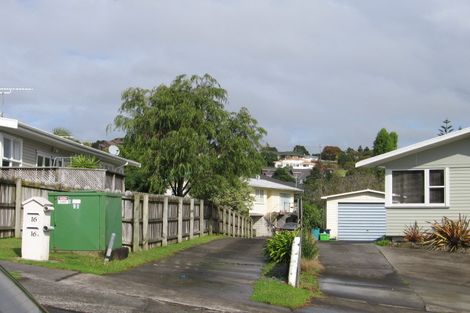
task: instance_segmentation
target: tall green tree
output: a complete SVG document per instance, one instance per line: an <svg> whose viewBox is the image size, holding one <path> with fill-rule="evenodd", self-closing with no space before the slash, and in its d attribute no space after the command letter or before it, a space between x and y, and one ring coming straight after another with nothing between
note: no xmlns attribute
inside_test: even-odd
<svg viewBox="0 0 470 313"><path fill-rule="evenodd" d="M325 146L322 151L321 154L321 158L324 160L330 160L332 161L337 160L338 157L342 151L339 147L335 146Z"/></svg>
<svg viewBox="0 0 470 313"><path fill-rule="evenodd" d="M373 155L379 155L397 149L398 141L398 135L397 133L393 131L389 133L385 128L382 128L378 133L374 141L373 148Z"/></svg>
<svg viewBox="0 0 470 313"><path fill-rule="evenodd" d="M241 178L258 174L263 164L263 160L259 151L261 147L260 142L265 133L244 107L237 113L229 113L223 108L227 98L227 93L214 78L207 74L203 76L179 76L169 85L161 85L152 89L130 88L122 93L122 103L114 122L114 128L122 130L126 133L122 149L123 155L137 160L142 164L142 168L130 173L130 188L162 194L169 187L175 196L186 196L190 191L193 196L209 199L229 199L222 194L228 190L227 186L238 188Z"/></svg>
<svg viewBox="0 0 470 313"><path fill-rule="evenodd" d="M272 167L274 166L274 162L278 160L278 151L276 147L269 146L269 144L267 144L267 145L261 148L261 154L263 158L265 163L264 165L267 166Z"/></svg>
<svg viewBox="0 0 470 313"><path fill-rule="evenodd" d="M453 131L454 130L452 124L451 126L451 121L447 118L441 123L444 123L440 126L438 136L441 136L449 133Z"/></svg>
<svg viewBox="0 0 470 313"><path fill-rule="evenodd" d="M304 147L306 146L301 145L297 145L293 148L293 152L297 153L301 155L308 155L310 154L308 150Z"/></svg>

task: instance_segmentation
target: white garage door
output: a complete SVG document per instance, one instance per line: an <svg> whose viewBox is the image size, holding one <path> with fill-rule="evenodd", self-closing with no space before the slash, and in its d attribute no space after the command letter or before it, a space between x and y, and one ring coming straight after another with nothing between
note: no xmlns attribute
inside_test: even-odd
<svg viewBox="0 0 470 313"><path fill-rule="evenodd" d="M386 211L383 203L338 203L338 240L363 241L373 241L386 234Z"/></svg>

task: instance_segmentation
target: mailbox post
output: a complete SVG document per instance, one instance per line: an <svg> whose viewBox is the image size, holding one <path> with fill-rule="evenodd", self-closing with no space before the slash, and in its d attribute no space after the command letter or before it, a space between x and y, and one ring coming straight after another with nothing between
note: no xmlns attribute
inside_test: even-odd
<svg viewBox="0 0 470 313"><path fill-rule="evenodd" d="M32 197L22 203L24 209L23 216L22 241L22 257L23 259L44 261L49 259L49 248L50 232L54 229L51 225L51 213L54 209L51 202L46 199L39 197Z"/></svg>

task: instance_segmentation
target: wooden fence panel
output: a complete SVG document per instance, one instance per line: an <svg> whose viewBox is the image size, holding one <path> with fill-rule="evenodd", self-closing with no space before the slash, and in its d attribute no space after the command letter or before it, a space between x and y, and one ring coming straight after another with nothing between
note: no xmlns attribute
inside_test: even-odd
<svg viewBox="0 0 470 313"><path fill-rule="evenodd" d="M128 246L134 250L150 248L156 246L164 246L171 242L175 242L179 240L188 240L196 236L201 236L205 234L226 234L232 236L250 237L252 233L252 226L251 219L240 216L229 208L218 208L207 202L200 200L167 196L128 192L122 195L121 209L122 225L122 241L124 246ZM37 186L18 181L20 190L17 194L17 187L14 182L1 180L0 185L0 238L7 237L20 236L22 209L20 205L19 210L19 224L16 219L18 207L15 205L18 201L22 202L34 196L47 198L50 191L68 191L48 186ZM179 211L180 202L182 204ZM16 223L20 227L15 227Z"/></svg>

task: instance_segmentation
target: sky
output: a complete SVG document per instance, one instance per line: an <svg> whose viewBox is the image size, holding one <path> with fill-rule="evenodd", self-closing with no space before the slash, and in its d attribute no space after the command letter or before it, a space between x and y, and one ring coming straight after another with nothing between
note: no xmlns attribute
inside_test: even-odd
<svg viewBox="0 0 470 313"><path fill-rule="evenodd" d="M227 111L236 111L245 106L267 132L264 142L283 150L290 150L296 145L304 145L312 154L327 144L344 148L371 145L381 127L398 132L400 147L436 136L443 120L448 118L455 128L470 126L470 1L396 0L331 1L323 0L288 1L266 0L230 1L226 0L148 1L87 0L65 1L2 0L0 12L0 87L29 87L35 90L4 95L3 115L48 131L56 127L66 127L79 139L89 141L114 138L123 134L116 132L106 132L106 127L118 113L122 91L129 87L151 88L163 84L169 84L179 74L211 74L228 93Z"/></svg>

